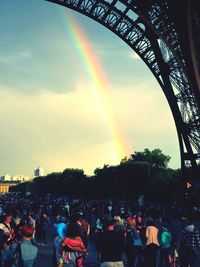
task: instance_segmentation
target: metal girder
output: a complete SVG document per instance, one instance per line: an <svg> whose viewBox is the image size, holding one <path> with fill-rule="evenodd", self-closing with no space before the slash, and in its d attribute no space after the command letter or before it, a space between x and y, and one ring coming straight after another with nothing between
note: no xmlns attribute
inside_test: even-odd
<svg viewBox="0 0 200 267"><path fill-rule="evenodd" d="M116 34L134 50L142 59L147 65L152 72L159 83L168 101L176 124L180 147L181 155L182 169L189 163L195 170L199 159L200 148L200 80L198 80L200 69L200 11L195 11L196 5L189 5L189 9L190 13L188 13L188 4L191 0L159 0L78 0L47 0L77 11L89 17L98 22ZM123 5L126 9L119 8Z"/></svg>

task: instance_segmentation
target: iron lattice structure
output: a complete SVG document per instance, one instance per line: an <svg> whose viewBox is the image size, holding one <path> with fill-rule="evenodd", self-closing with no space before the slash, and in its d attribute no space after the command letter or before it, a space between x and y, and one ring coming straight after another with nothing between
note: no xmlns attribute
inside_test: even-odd
<svg viewBox="0 0 200 267"><path fill-rule="evenodd" d="M67 7L83 14L98 22L116 34L134 50L147 65L157 80L165 95L172 112L176 127L180 146L181 166L183 171L189 166L192 170L193 177L184 177L187 179L193 179L197 178L197 166L200 160L200 11L197 4L198 0L99 0L45 0Z"/></svg>

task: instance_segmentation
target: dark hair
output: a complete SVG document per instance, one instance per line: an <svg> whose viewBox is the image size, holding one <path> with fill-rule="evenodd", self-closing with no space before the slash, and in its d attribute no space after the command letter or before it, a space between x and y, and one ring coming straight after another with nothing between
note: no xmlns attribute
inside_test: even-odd
<svg viewBox="0 0 200 267"><path fill-rule="evenodd" d="M79 224L72 222L74 223L71 223L68 225L67 236L72 238L76 236L81 236L81 230L80 225L77 225Z"/></svg>
<svg viewBox="0 0 200 267"><path fill-rule="evenodd" d="M108 219L110 220L106 220L105 223L106 228L110 227L108 226L113 226L115 222L113 219Z"/></svg>
<svg viewBox="0 0 200 267"><path fill-rule="evenodd" d="M168 223L164 221L162 224L163 229L164 228L168 228L167 229L169 228L169 224Z"/></svg>
<svg viewBox="0 0 200 267"><path fill-rule="evenodd" d="M9 217L13 215L10 213L3 213L1 216L1 222L3 222Z"/></svg>
<svg viewBox="0 0 200 267"><path fill-rule="evenodd" d="M150 216L147 220L146 225L149 226L155 226L155 222L153 218L151 217Z"/></svg>
<svg viewBox="0 0 200 267"><path fill-rule="evenodd" d="M79 214L74 214L70 219L71 223L75 223L82 218L81 217Z"/></svg>

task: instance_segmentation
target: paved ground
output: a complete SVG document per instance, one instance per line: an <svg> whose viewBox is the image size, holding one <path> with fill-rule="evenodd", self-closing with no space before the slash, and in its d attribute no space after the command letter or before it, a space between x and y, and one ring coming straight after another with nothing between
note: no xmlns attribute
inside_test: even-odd
<svg viewBox="0 0 200 267"><path fill-rule="evenodd" d="M34 267L53 267L53 229L54 228L50 229L50 230L48 234L48 240L49 245L45 246L41 246L41 245L38 246L39 252L37 257L36 266Z"/></svg>

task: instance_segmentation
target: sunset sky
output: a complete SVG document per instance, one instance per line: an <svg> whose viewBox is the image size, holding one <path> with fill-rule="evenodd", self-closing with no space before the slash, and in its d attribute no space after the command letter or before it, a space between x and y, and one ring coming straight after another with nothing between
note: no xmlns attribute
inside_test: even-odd
<svg viewBox="0 0 200 267"><path fill-rule="evenodd" d="M174 122L169 107L162 91L152 74L140 58L122 40L100 24L74 11L43 0L8 0L0 2L0 97L1 101L0 110L0 176L7 174L13 175L20 174L32 176L35 168L39 166L43 167L46 174L57 171L62 171L67 168L79 168L84 170L86 174L91 175L96 167L101 167L105 164L117 165L123 157L128 156L135 151L142 151L146 148L152 149L159 148L166 154L171 156L170 167L179 169L180 163L178 141Z"/></svg>

